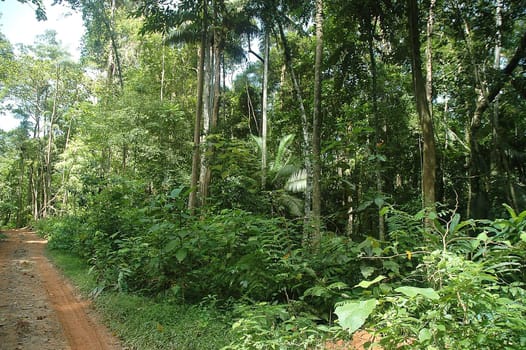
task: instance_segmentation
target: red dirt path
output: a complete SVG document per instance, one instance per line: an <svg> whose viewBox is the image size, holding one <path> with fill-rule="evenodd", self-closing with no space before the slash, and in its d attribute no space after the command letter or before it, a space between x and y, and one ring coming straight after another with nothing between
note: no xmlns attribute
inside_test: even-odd
<svg viewBox="0 0 526 350"><path fill-rule="evenodd" d="M0 350L58 350L62 349L81 350L117 350L121 348L117 339L111 335L107 329L98 322L89 302L81 299L47 259L44 254L46 241L31 232L23 230L13 230L4 232L8 239L0 240Z"/></svg>

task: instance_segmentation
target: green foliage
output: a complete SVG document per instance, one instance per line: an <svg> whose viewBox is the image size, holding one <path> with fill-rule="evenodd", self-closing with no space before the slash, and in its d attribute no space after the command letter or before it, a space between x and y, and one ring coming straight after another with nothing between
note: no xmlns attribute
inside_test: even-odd
<svg viewBox="0 0 526 350"><path fill-rule="evenodd" d="M69 251L80 256L85 253L84 252L82 244L82 238L85 234L83 225L81 219L75 216L65 216L67 217L43 219L37 222L35 226L38 232L48 240L48 248L54 250Z"/></svg>
<svg viewBox="0 0 526 350"><path fill-rule="evenodd" d="M301 285L301 274L305 272L300 267L296 268L289 263L289 252L297 248L298 240L293 226L280 219L268 219L239 210L223 210L220 214L198 221L193 222L190 226L169 235L164 251L166 260L175 270L176 282L186 294L201 297L207 295L212 289L220 298L237 297L248 295L257 300L266 300L283 297L287 287L294 286L293 280Z"/></svg>
<svg viewBox="0 0 526 350"><path fill-rule="evenodd" d="M339 323L342 327L352 333L359 329L364 324L366 320L369 316L374 310L378 303L377 299L370 299L366 300L352 302L344 302L336 306L335 313L338 317Z"/></svg>
<svg viewBox="0 0 526 350"><path fill-rule="evenodd" d="M281 304L258 303L254 305L239 305L236 310L240 317L232 326L232 330L236 339L222 350L260 349L297 349L302 348L317 349L324 338L337 331L328 327L317 325L317 318L305 312L299 312L294 309L294 304L285 305Z"/></svg>
<svg viewBox="0 0 526 350"><path fill-rule="evenodd" d="M156 300L124 293L100 293L93 275L88 273L88 267L85 262L68 252L59 251L54 249L49 254L56 265L58 265L80 290L85 296L89 295L96 297L93 302L95 308L99 311L110 328L123 342L123 346L133 349L204 349L217 349L226 345L233 340L233 334L230 329L230 312L217 309L212 302L193 306L189 305L173 304L171 300L163 299Z"/></svg>
<svg viewBox="0 0 526 350"><path fill-rule="evenodd" d="M211 349L217 349L229 343L233 339L228 325L230 324L229 313L225 313L210 306L194 306L175 304L165 300L156 301L142 297L122 294L100 296L96 302L102 313L108 315L110 327L115 331L118 336L126 339L125 344L135 349Z"/></svg>
<svg viewBox="0 0 526 350"><path fill-rule="evenodd" d="M232 348L315 348L322 337L346 334L361 327L379 334L386 348L486 348L523 346L526 221L524 179L525 84L519 66L503 73L498 65L509 64L523 39L525 13L521 2L509 2L502 8L503 24L495 26L496 7L488 2L435 3L436 32L430 37L433 62L433 107L437 153L437 197L444 203L436 213L421 212L421 133L413 104L407 60L406 10L402 2L325 1L322 148L322 225L328 228L316 247L305 246L301 222L305 213L302 193L308 178L293 155L311 153L296 140L302 127L288 68L283 61L283 45L270 41L268 164L265 185L261 186L260 159L250 136L261 134L261 62L237 64L243 36L278 32L277 25L291 24L284 30L308 116L313 107L314 26L309 2L281 1L278 9L268 1L210 2L210 51L220 67L206 63L210 79L221 84L220 93L205 90L208 107L219 98L218 126L207 135L203 159L212 172L207 205L192 216L186 211L192 144L192 119L196 102L195 66L197 57L192 41L173 43L175 39L196 39L194 28L200 28L200 2L183 1L175 8L153 1L132 2L70 1L71 6L82 10L86 29L83 63L90 64L89 77L67 59L52 32L45 35L32 47L20 47L19 54L0 36L0 109L8 108L24 121L18 130L0 135L0 225L22 226L42 216L56 216L37 223L53 250L79 254L89 265L101 297L109 290L161 297L170 302L200 302L203 298L238 304ZM191 316L204 310L170 308L170 315L146 302L147 318L130 319L143 299L136 296L117 304L116 315L134 325L121 333L132 338L131 347L206 348L192 336L186 341L165 327L178 312L193 325ZM464 212L491 220L463 219ZM133 336L140 327L148 329L148 336ZM480 106L490 107L475 118L474 111ZM342 327L333 330L334 311ZM498 45L502 56L492 65ZM232 73L232 84L222 80ZM498 100L484 100L493 94Z"/></svg>
<svg viewBox="0 0 526 350"><path fill-rule="evenodd" d="M519 273L522 265L516 254L523 250L524 241L520 238L524 217L510 210L511 218L492 221L461 221L459 215L453 212L448 219L444 214L435 215L431 213L428 218L435 218L435 232L431 233L438 239L430 239L423 245L428 249L419 260L418 266L412 271L405 272L399 277L386 282L384 276L379 276L372 281L361 282L358 286L364 288L353 298L337 305L336 311L341 326L351 332L363 326L370 327L381 336L380 344L388 348L400 347L434 349L451 348L474 349L491 349L504 346L511 349L523 348L526 344L525 321L526 311L524 281ZM397 265L396 256L381 256L388 251L380 249L378 258L392 260ZM401 226L397 226L396 235L403 235L405 231ZM422 214L416 214L413 219L423 219ZM412 258L407 251L406 259ZM472 232L477 232L476 237L471 236ZM376 298L370 299L371 294Z"/></svg>

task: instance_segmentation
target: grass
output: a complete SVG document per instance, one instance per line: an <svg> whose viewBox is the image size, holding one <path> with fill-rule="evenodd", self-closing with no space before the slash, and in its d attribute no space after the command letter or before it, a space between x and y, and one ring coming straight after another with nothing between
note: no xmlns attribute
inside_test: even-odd
<svg viewBox="0 0 526 350"><path fill-rule="evenodd" d="M188 350L193 349L219 349L229 344L234 340L230 325L232 321L228 314L223 314L213 306L179 304L165 299L155 299L130 294L104 291L95 299L94 304L108 326L121 340L126 348L143 350L166 349ZM96 289L97 283L89 272L89 268L81 259L66 252L52 250L48 250L48 255L70 280L86 296Z"/></svg>

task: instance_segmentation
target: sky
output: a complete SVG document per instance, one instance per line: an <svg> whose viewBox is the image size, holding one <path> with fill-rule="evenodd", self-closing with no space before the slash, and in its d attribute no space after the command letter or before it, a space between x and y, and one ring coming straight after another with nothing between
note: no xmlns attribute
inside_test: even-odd
<svg viewBox="0 0 526 350"><path fill-rule="evenodd" d="M46 9L47 21L41 22L37 21L35 14L35 7L30 2L23 4L16 0L0 0L0 30L13 45L20 43L29 45L34 43L36 36L44 33L46 30L53 29L57 32L57 38L62 42L62 46L67 49L75 60L78 60L80 56L80 43L84 30L80 13L77 13L62 5L51 6L53 0L43 0ZM11 115L7 114L0 114L0 129L9 130L16 128L19 122Z"/></svg>

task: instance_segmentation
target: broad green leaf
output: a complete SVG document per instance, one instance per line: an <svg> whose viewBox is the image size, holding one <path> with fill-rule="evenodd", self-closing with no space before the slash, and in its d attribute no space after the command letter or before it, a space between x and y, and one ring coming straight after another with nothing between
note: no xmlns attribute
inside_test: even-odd
<svg viewBox="0 0 526 350"><path fill-rule="evenodd" d="M378 208L382 208L382 207L384 204L385 203L384 198L380 197L376 197L374 200L374 202Z"/></svg>
<svg viewBox="0 0 526 350"><path fill-rule="evenodd" d="M381 216L385 216L388 213L390 208L388 207L390 206L385 206L381 208L379 212L380 217Z"/></svg>
<svg viewBox="0 0 526 350"><path fill-rule="evenodd" d="M354 287L358 287L367 288L374 284L375 284L386 278L386 276L380 275L373 280L371 281L362 281Z"/></svg>
<svg viewBox="0 0 526 350"><path fill-rule="evenodd" d="M348 289L349 287L346 283L340 282L336 282L331 284L327 287L327 289L331 290L338 289L336 290Z"/></svg>
<svg viewBox="0 0 526 350"><path fill-rule="evenodd" d="M420 342L424 342L429 340L432 338L432 334L430 330L427 328L422 328L419 333L418 338Z"/></svg>
<svg viewBox="0 0 526 350"><path fill-rule="evenodd" d="M484 241L482 242L487 242L488 240L488 236L486 232L484 232L480 233L477 237L477 240Z"/></svg>
<svg viewBox="0 0 526 350"><path fill-rule="evenodd" d="M449 227L449 231L452 233L456 232L456 230L455 230L460 220L460 216L458 213L454 215L452 219Z"/></svg>
<svg viewBox="0 0 526 350"><path fill-rule="evenodd" d="M360 269L360 271L363 277L366 278L370 277L374 272L376 270L374 267L370 266L361 266Z"/></svg>
<svg viewBox="0 0 526 350"><path fill-rule="evenodd" d="M430 288L422 288L407 286L401 286L403 287L396 288L395 291L403 294L409 297L414 297L418 295L422 295L426 298L433 300L438 300L440 297L436 291L434 289Z"/></svg>
<svg viewBox="0 0 526 350"><path fill-rule="evenodd" d="M378 302L376 299L369 299L369 300L350 302L343 303L336 307L335 312L338 317L340 325L345 329L347 329L352 333L361 327L369 316L374 310Z"/></svg>
<svg viewBox="0 0 526 350"><path fill-rule="evenodd" d="M423 209L421 210L414 215L413 218L414 220L419 221L424 219L426 215L426 211L427 210Z"/></svg>
<svg viewBox="0 0 526 350"><path fill-rule="evenodd" d="M503 205L508 212L510 214L511 218L517 218L517 215L514 209L510 206L506 204L503 204Z"/></svg>
<svg viewBox="0 0 526 350"><path fill-rule="evenodd" d="M358 212L360 212L366 209L372 204L373 204L373 201L368 200L370 201L366 201L360 204L356 210Z"/></svg>
<svg viewBox="0 0 526 350"><path fill-rule="evenodd" d="M520 235L520 239L525 242L526 242L526 232L522 232Z"/></svg>
<svg viewBox="0 0 526 350"><path fill-rule="evenodd" d="M303 295L306 296L312 296L319 297L325 295L329 294L328 293L327 289L321 286L315 286L306 290Z"/></svg>
<svg viewBox="0 0 526 350"><path fill-rule="evenodd" d="M171 191L169 198L174 199L179 197L184 188L185 187L180 187Z"/></svg>
<svg viewBox="0 0 526 350"><path fill-rule="evenodd" d="M173 250L179 246L179 241L176 239L172 239L174 240L169 241L166 245L164 249L165 252L168 253L172 252Z"/></svg>
<svg viewBox="0 0 526 350"><path fill-rule="evenodd" d="M456 227L456 229L457 231L465 227L465 226L472 225L474 224L474 220L470 219L468 220L466 220L459 223Z"/></svg>
<svg viewBox="0 0 526 350"><path fill-rule="evenodd" d="M182 262L186 257L188 252L187 249L183 248L179 248L175 254L175 256L178 261L178 262Z"/></svg>

